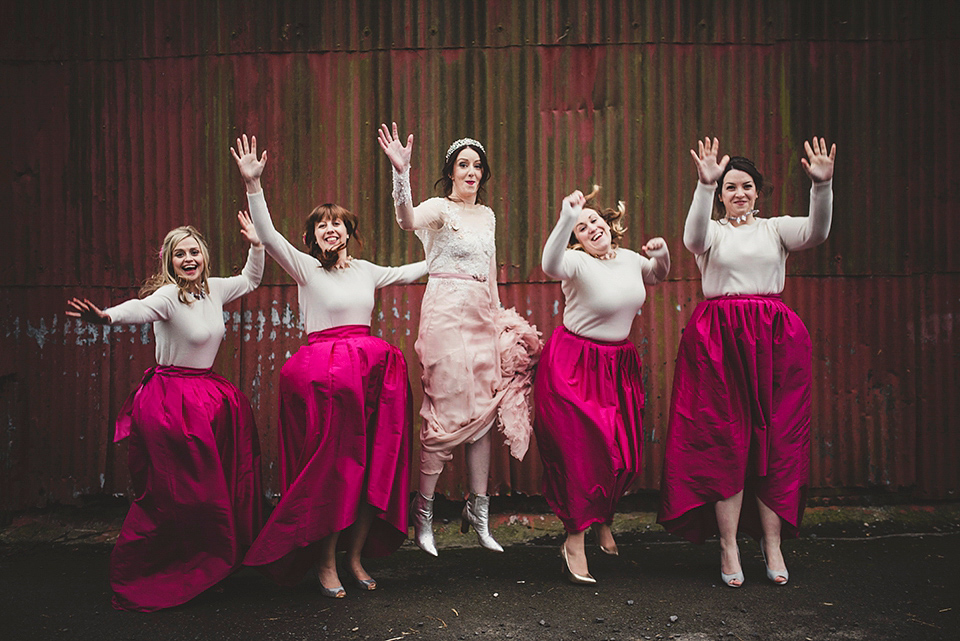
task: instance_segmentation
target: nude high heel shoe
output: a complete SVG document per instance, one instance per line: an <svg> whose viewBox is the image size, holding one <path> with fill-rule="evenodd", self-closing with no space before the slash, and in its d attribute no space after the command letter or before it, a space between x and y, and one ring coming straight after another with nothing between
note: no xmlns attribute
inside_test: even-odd
<svg viewBox="0 0 960 641"><path fill-rule="evenodd" d="M599 549L605 554L612 556L619 556L618 546L614 543L609 549L603 545L599 543L599 535L601 528L598 524L594 524L591 529L593 530L594 534L597 537Z"/></svg>
<svg viewBox="0 0 960 641"><path fill-rule="evenodd" d="M438 557L432 526L434 499L425 497L418 491L413 499L410 510L415 532L414 540L417 546L425 552L433 556Z"/></svg>
<svg viewBox="0 0 960 641"><path fill-rule="evenodd" d="M597 583L596 579L591 574L581 575L575 573L570 570L565 546L565 542L561 547L562 571L567 580L574 584L587 585L592 585Z"/></svg>
<svg viewBox="0 0 960 641"><path fill-rule="evenodd" d="M503 549L490 533L489 528L489 507L490 497L486 495L471 495L463 509L461 523L461 533L466 533L472 525L476 531L480 545L487 549L498 552L503 552Z"/></svg>

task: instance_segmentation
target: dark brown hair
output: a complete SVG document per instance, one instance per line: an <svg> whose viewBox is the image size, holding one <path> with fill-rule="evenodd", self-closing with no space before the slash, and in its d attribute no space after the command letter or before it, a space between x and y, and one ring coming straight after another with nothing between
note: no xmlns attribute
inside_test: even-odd
<svg viewBox="0 0 960 641"><path fill-rule="evenodd" d="M307 218L304 225L303 241L307 248L309 254L318 260L324 269L330 269L338 262L340 246L326 251L321 248L316 238L316 225L320 222L326 220L342 220L348 236L347 243L354 239L358 248L362 248L362 241L359 234L359 218L353 213L341 206L331 203L326 203L316 207Z"/></svg>
<svg viewBox="0 0 960 641"><path fill-rule="evenodd" d="M444 197L449 198L452 192L453 186L453 182L452 178L454 166L458 157L462 150L468 147L478 153L481 162L482 172L477 191L477 204L483 204L482 197L485 184L491 178L492 174L485 151L477 146L470 144L465 144L452 152L445 162L442 169L441 176L435 183L434 187L442 186Z"/></svg>
<svg viewBox="0 0 960 641"><path fill-rule="evenodd" d="M750 175L754 182L755 187L758 194L766 195L768 193L764 191L764 179L762 175L751 160L747 158L738 156L731 157L718 180L715 193L714 206L715 211L722 219L725 215L725 209L723 205L721 196L724 178L731 170L740 170ZM768 191L773 190L770 187Z"/></svg>

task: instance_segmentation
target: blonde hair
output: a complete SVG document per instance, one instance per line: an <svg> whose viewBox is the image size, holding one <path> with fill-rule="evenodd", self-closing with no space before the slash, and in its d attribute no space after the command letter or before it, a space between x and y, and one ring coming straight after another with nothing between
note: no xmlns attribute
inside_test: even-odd
<svg viewBox="0 0 960 641"><path fill-rule="evenodd" d="M157 272L146 280L139 293L141 298L148 296L164 285L173 284L178 287L178 299L185 304L191 304L192 300L186 296L192 292L187 288L191 285L177 276L173 266L173 253L176 246L186 238L193 238L197 240L203 260L203 268L198 283L197 293L204 295L209 293L208 277L210 272L210 255L207 243L200 232L191 225L178 227L168 232L164 239L159 257L159 267Z"/></svg>
<svg viewBox="0 0 960 641"><path fill-rule="evenodd" d="M596 205L585 204L583 209L590 209L597 212L606 221L610 228L611 238L611 247L615 249L619 246L619 242L627 230L622 220L625 216L625 205L624 201L618 201L618 205L617 209L609 208L602 209ZM577 241L575 232L572 232L568 241L568 249L572 249L585 251L581 244ZM584 197L588 203L596 196L601 187L595 184L590 193Z"/></svg>

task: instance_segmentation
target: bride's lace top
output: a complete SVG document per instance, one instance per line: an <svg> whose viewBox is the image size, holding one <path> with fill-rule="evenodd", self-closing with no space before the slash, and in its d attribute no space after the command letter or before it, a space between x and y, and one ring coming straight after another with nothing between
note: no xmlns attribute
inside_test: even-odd
<svg viewBox="0 0 960 641"><path fill-rule="evenodd" d="M415 230L424 247L429 273L446 273L465 274L485 281L489 276L491 263L495 254L495 214L488 206L477 206L467 213L462 213L462 206L445 198L432 198L420 205L417 209L434 214L423 221L429 226Z"/></svg>

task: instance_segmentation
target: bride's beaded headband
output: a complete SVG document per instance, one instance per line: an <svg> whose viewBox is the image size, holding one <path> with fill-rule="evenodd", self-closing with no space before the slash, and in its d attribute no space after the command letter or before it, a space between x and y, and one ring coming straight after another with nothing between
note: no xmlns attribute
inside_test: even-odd
<svg viewBox="0 0 960 641"><path fill-rule="evenodd" d="M445 156L445 162L448 161L452 153L461 147L470 146L474 146L480 149L485 154L485 150L482 144L477 140L470 138L462 138L453 142L448 149Z"/></svg>

